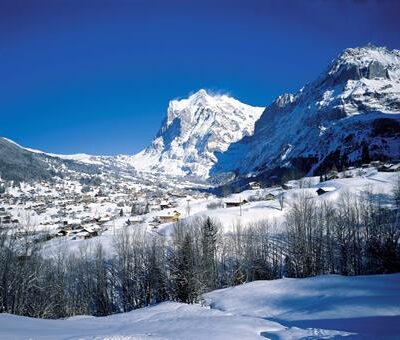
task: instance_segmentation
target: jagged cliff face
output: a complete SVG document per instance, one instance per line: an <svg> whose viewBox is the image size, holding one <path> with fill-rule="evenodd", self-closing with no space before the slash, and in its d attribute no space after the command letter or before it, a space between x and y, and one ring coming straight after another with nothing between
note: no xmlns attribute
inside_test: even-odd
<svg viewBox="0 0 400 340"><path fill-rule="evenodd" d="M210 173L214 174L229 171L234 171L240 174L267 172L279 168L295 168L304 173L318 173L335 164L339 166L356 162L365 157L387 159L400 158L400 51L369 46L362 48L346 49L317 80L304 87L296 94L285 94L277 98L264 112L256 124L254 134L232 145L227 152L218 155L218 161Z"/></svg>
<svg viewBox="0 0 400 340"><path fill-rule="evenodd" d="M263 108L253 107L242 103L226 95L211 95L204 90L200 90L186 99L171 101L167 111L167 116L161 128L151 146L132 158L131 162L137 169L145 171L159 171L166 172L172 175L189 175L207 178L209 170L216 161L215 152L225 152L231 143L237 142L245 136L253 134L255 121L261 116Z"/></svg>

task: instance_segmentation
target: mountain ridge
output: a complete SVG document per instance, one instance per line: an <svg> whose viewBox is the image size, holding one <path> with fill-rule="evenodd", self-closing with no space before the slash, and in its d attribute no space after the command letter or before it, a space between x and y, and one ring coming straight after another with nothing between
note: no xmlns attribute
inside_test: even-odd
<svg viewBox="0 0 400 340"><path fill-rule="evenodd" d="M217 155L218 160L211 171L211 175L227 172L233 172L241 176L252 175L280 176L284 173L293 170L303 174L321 174L334 165L340 167L361 161L364 153L365 158L388 160L400 157L400 51L396 50L391 51L381 47L367 46L359 48L349 48L341 53L316 80L306 85L295 94L285 94L278 97L263 113L255 125L254 134L230 146L226 152Z"/></svg>
<svg viewBox="0 0 400 340"><path fill-rule="evenodd" d="M299 176L326 173L333 165L340 168L370 160L390 160L400 158L400 51L369 45L364 47L348 48L338 55L317 78L295 93L285 93L279 96L267 108L250 106L224 94L214 94L201 89L185 98L170 100L165 118L150 146L135 155L95 156L85 154L59 155L23 147L8 139L1 139L0 152L3 156L0 172L5 177L12 178L12 167L24 166L26 178L27 165L31 161L41 178L49 178L45 173L49 163L67 163L75 168L84 165L91 167L90 172L96 167L109 171L144 172L201 178L223 178L231 180L234 173L239 178L255 176L280 178L287 172L297 172ZM15 153L15 163L12 155L6 153ZM20 181L24 176L17 176Z"/></svg>

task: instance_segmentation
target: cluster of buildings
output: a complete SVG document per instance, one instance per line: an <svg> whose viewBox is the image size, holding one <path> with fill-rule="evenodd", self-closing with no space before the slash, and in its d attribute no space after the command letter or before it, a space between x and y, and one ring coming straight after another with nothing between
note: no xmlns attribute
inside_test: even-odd
<svg viewBox="0 0 400 340"><path fill-rule="evenodd" d="M86 239L98 236L115 225L126 226L147 222L155 227L160 224L178 221L181 217L181 213L178 209L178 200L186 200L189 190L176 188L172 189L172 185L167 185L163 183L146 183L140 182L123 178L103 178L100 184L92 185L86 183L82 184L79 178L66 178L48 182L22 183L18 184L4 183L5 189L0 195L0 228L22 228L28 220L19 216L30 214L29 222L39 230L48 232L49 238L66 237L71 240ZM151 213L151 220L143 215ZM199 194L190 191L192 197Z"/></svg>

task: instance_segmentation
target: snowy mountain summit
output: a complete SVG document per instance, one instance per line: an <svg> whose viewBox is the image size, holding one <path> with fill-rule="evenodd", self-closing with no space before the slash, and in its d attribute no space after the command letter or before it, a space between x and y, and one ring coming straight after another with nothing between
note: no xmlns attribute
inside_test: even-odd
<svg viewBox="0 0 400 340"><path fill-rule="evenodd" d="M374 159L387 160L400 158L400 51L368 45L360 48L349 48L341 53L316 80L306 85L295 94L284 94L277 98L264 112L256 124L254 134L232 145L225 153L217 155L218 160L210 174L233 171L244 175L250 172L261 174L266 178L270 176L280 176L289 171L295 171L301 174L323 173L334 166L342 167L359 162L367 162Z"/></svg>
<svg viewBox="0 0 400 340"><path fill-rule="evenodd" d="M259 107L252 107L226 95L212 94L202 89L185 99L170 101L167 112L167 116L151 145L140 153L132 157L131 162L138 170L145 171L165 172L172 175L187 175L207 178L209 170L216 161L215 152L223 152L227 150L230 144L238 141L245 136L250 136L254 130L254 125L265 108Z"/></svg>

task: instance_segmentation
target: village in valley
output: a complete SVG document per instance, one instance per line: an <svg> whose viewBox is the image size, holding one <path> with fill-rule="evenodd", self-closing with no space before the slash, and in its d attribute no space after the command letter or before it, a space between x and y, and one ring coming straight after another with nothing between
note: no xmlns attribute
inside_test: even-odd
<svg viewBox="0 0 400 340"><path fill-rule="evenodd" d="M149 185L149 182L132 177L118 178L101 175L93 178L72 176L63 178L55 178L52 182L45 181L26 183L1 182L0 207L0 228L24 228L46 236L45 241L58 237L66 237L70 240L82 240L98 236L106 231L116 227L129 226L144 223L146 214L153 213L154 217L148 223L154 227L162 223L173 222L177 221L181 216L180 212L170 210L178 206L177 200L181 200L189 194L196 198L204 196L184 188L174 189L166 185Z"/></svg>
<svg viewBox="0 0 400 340"><path fill-rule="evenodd" d="M229 232L237 223L248 224L260 220L282 219L284 208L290 206L292 200L301 192L306 192L311 198L346 190L360 193L368 189L390 191L396 176L400 169L400 163L384 163L377 161L357 167L349 167L339 173L335 167L324 176L306 177L299 180L290 180L280 185L265 188L260 181L249 181L244 191L228 194L219 197L210 193L211 189L205 186L182 180L178 182L171 178L157 179L148 174L141 177L113 177L106 174L93 177L77 177L72 175L62 178L55 178L53 182L11 183L1 182L0 209L0 228L12 230L21 236L29 233L39 242L50 242L56 240L71 241L82 241L102 236L106 238L121 229L139 228L152 233L167 234L173 225L180 220L194 216L210 216L222 222L225 231Z"/></svg>

